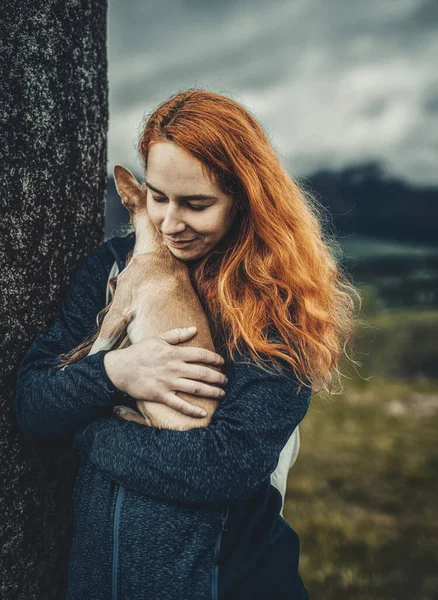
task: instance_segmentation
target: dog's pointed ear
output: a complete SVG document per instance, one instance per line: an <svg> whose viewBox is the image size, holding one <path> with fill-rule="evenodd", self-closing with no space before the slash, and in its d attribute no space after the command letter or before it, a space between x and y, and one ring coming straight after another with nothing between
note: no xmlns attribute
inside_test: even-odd
<svg viewBox="0 0 438 600"><path fill-rule="evenodd" d="M134 175L127 168L120 165L115 165L113 172L114 172L114 180L117 191L122 201L128 209L133 209L138 208L146 203L146 189L140 185Z"/></svg>

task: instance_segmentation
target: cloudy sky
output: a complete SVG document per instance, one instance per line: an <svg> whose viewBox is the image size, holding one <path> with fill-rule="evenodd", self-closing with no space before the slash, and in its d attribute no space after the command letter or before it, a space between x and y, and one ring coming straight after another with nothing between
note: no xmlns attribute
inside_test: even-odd
<svg viewBox="0 0 438 600"><path fill-rule="evenodd" d="M305 176L320 168L339 168L371 159L379 159L388 173L417 184L438 184L438 0L194 0L109 0L108 32L109 83L110 89L109 174L115 164L123 164L138 174L142 171L135 147L144 118L172 94L194 86L227 95L247 107L264 127L280 159L292 175Z"/></svg>

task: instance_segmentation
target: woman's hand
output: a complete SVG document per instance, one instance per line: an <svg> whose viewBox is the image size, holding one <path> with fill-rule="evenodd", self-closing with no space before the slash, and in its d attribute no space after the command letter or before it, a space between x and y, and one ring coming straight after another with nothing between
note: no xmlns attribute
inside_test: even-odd
<svg viewBox="0 0 438 600"><path fill-rule="evenodd" d="M207 367L209 363L219 367L225 362L219 354L199 347L176 347L175 345L193 337L196 332L195 328L173 329L145 339L126 348L107 352L104 357L104 364L108 377L118 389L128 394L137 400L160 402L186 415L193 417L202 417L206 415L202 409L191 404L178 397L175 392L179 391L204 397L219 398L224 393L218 385L226 384L226 378L221 372ZM189 364L192 362L208 363L203 366ZM199 381L205 381L212 385L204 384Z"/></svg>

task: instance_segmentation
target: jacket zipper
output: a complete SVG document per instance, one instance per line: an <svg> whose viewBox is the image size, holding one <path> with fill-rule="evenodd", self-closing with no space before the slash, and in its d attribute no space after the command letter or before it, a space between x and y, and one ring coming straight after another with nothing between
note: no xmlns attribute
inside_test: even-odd
<svg viewBox="0 0 438 600"><path fill-rule="evenodd" d="M119 485L117 495L114 517L113 540L113 554L112 577L112 600L117 600L118 593L117 592L117 579L118 557L119 535L119 525L121 508L121 504L123 499L124 493L124 488Z"/></svg>
<svg viewBox="0 0 438 600"><path fill-rule="evenodd" d="M223 532L227 530L226 526L229 515L229 508L227 508L222 510L221 517L221 529L217 537L216 542L214 557L213 567L212 590L212 600L218 600L218 571L219 567L218 562Z"/></svg>

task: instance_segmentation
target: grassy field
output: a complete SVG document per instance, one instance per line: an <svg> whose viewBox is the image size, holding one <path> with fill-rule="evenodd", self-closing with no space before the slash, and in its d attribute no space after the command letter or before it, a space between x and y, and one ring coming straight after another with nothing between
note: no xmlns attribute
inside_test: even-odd
<svg viewBox="0 0 438 600"><path fill-rule="evenodd" d="M374 348L366 370L360 373L366 377L375 370L377 374L369 382L356 377L344 382L345 393L328 400L314 395L311 407L300 427L301 448L298 460L290 472L284 516L300 536L301 544L300 572L313 600L432 600L438 598L438 448L436 443L438 419L438 380L420 375L406 379L389 377L384 370L392 372L394 355L389 349L387 339L393 339L390 331L397 332L394 350L398 361L414 352L411 337L402 335L401 330L417 329L418 323L430 322L430 326L423 331L424 341L432 354L437 353L438 341L434 333L438 323L438 311L428 311L426 315L419 313L390 314L375 317L372 323L378 330L361 334L360 347L366 350L368 342L380 341Z"/></svg>

